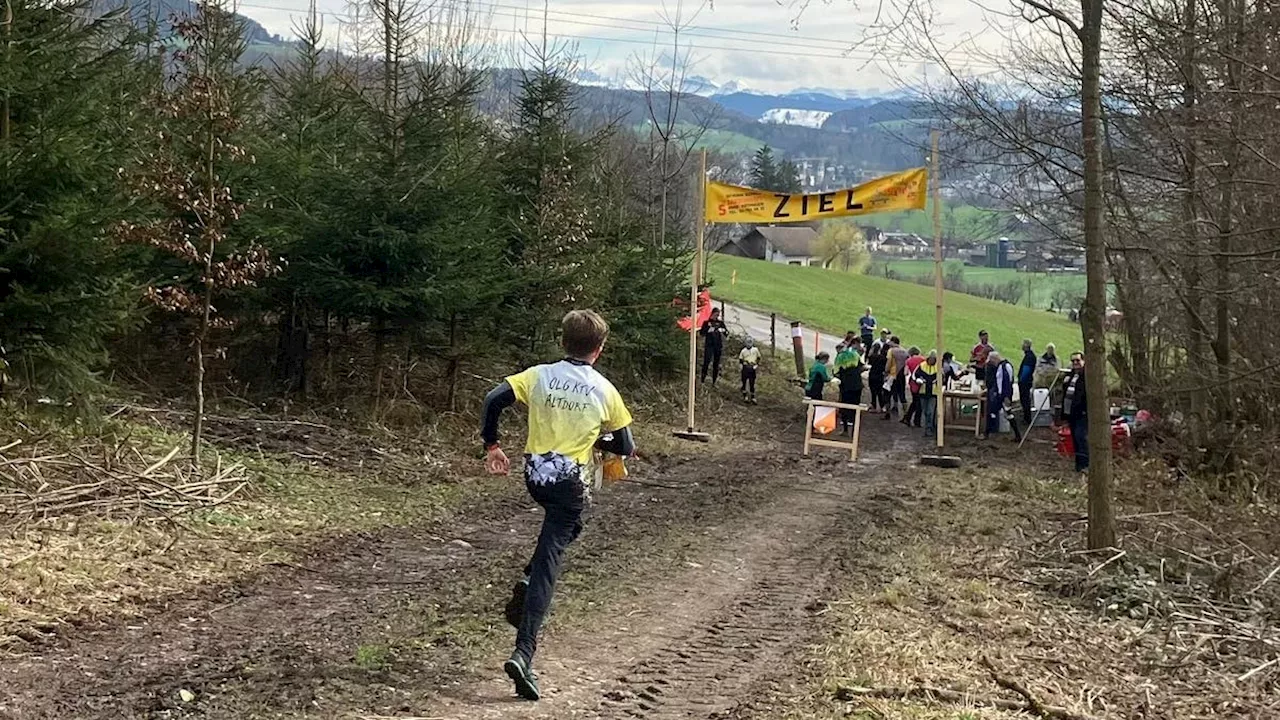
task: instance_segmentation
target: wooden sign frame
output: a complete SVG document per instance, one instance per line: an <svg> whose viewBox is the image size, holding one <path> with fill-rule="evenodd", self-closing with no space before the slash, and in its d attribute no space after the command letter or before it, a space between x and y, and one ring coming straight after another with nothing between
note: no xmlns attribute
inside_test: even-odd
<svg viewBox="0 0 1280 720"><path fill-rule="evenodd" d="M805 402L807 406L806 423L803 454L808 457L812 446L832 447L850 450L850 462L857 461L862 414L868 411L869 407L865 405L857 405L828 401L822 401L806 398ZM816 407L829 407L855 411L855 418L852 439L848 442L844 442L813 437L813 425Z"/></svg>

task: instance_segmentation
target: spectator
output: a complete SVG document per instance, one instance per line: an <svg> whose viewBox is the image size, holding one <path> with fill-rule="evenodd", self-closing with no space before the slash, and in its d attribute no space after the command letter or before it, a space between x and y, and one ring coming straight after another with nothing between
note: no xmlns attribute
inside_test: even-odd
<svg viewBox="0 0 1280 720"><path fill-rule="evenodd" d="M935 437L937 430L937 385L939 378L939 371L937 351L932 349L925 360L918 365L914 373L919 388L916 392L916 397L919 401L919 407L918 411L923 418L923 423L926 437Z"/></svg>
<svg viewBox="0 0 1280 720"><path fill-rule="evenodd" d="M1045 352L1038 360L1035 372L1033 387L1050 387L1054 385L1056 377L1059 372L1059 360L1056 355L1056 349L1054 344L1048 343Z"/></svg>
<svg viewBox="0 0 1280 720"><path fill-rule="evenodd" d="M986 366L988 356L994 349L989 340L988 332L984 329L979 331L979 342L973 348L971 352L970 365L979 368Z"/></svg>
<svg viewBox="0 0 1280 720"><path fill-rule="evenodd" d="M906 425L921 428L920 406L918 394L920 387L915 375L916 369L925 361L918 347L912 346L908 352L909 356L905 364L907 382L912 395L912 399L907 411L900 422Z"/></svg>
<svg viewBox="0 0 1280 720"><path fill-rule="evenodd" d="M999 432L1001 415L1012 399L1013 373L1012 365L1007 361L996 351L992 350L986 357L989 376L993 379L987 384L986 390L987 400L987 422L986 433L988 437Z"/></svg>
<svg viewBox="0 0 1280 720"><path fill-rule="evenodd" d="M1087 471L1089 463L1088 426L1087 399L1084 360L1082 353L1073 353L1070 358L1071 371L1066 381L1062 412L1063 418L1069 425L1074 448L1075 470L1079 473Z"/></svg>
<svg viewBox="0 0 1280 720"><path fill-rule="evenodd" d="M876 327L876 320L872 314L872 307L867 307L864 315L859 321L860 336L864 347L869 349L873 341Z"/></svg>
<svg viewBox="0 0 1280 720"><path fill-rule="evenodd" d="M867 354L866 362L868 366L868 377L867 381L870 398L870 406L873 411L886 406L885 399L887 395L883 388L886 375L887 354L885 346L877 341L872 346Z"/></svg>
<svg viewBox="0 0 1280 720"><path fill-rule="evenodd" d="M1056 346L1052 343L1048 343L1044 354L1039 358L1039 365L1052 368L1056 371L1059 366L1059 361L1056 355Z"/></svg>
<svg viewBox="0 0 1280 720"><path fill-rule="evenodd" d="M959 363L954 360L954 354L950 352L945 352L942 357L941 370L943 382L943 388L948 389L952 387L954 383L963 377L968 374L968 370Z"/></svg>
<svg viewBox="0 0 1280 720"><path fill-rule="evenodd" d="M835 374L839 381L839 390L840 402L844 404L855 405L861 404L863 363L860 350L861 340L856 336L838 353L834 362ZM852 435L857 411L841 408L839 412L839 421L845 431Z"/></svg>
<svg viewBox="0 0 1280 720"><path fill-rule="evenodd" d="M1032 402L1035 370L1037 363L1037 358L1032 348L1032 341L1025 338L1022 345L1024 355L1018 371L1017 380L1024 427L1025 426L1029 428L1032 420Z"/></svg>
<svg viewBox="0 0 1280 720"><path fill-rule="evenodd" d="M889 419L895 410L902 417L906 404L907 378L906 363L909 357L908 351L901 347L900 337L891 336L889 346L887 368L889 391L889 397L885 409L885 418Z"/></svg>
<svg viewBox="0 0 1280 720"><path fill-rule="evenodd" d="M830 359L830 354L824 351L817 355L809 374L809 378L805 388L806 397L819 401L823 399L823 391L826 384L831 381L832 376L827 364Z"/></svg>

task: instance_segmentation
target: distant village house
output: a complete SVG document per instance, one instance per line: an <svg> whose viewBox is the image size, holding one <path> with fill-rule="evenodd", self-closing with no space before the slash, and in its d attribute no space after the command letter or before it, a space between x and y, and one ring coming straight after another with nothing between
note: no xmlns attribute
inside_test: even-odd
<svg viewBox="0 0 1280 720"><path fill-rule="evenodd" d="M718 248L717 252L728 255L768 261L782 264L804 266L822 266L823 262L816 250L818 234L812 227L755 227L738 239L730 239Z"/></svg>
<svg viewBox="0 0 1280 720"><path fill-rule="evenodd" d="M882 232L874 248L869 248L874 253L904 257L919 257L933 254L932 243L914 233L896 232Z"/></svg>

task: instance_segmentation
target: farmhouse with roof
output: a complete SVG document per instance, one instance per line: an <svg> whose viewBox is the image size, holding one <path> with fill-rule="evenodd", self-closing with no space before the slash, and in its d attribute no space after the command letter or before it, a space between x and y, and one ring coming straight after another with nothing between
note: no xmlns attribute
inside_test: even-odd
<svg viewBox="0 0 1280 720"><path fill-rule="evenodd" d="M824 261L818 256L817 247L818 234L812 227L755 227L739 238L729 240L718 248L717 252L733 256L764 260L782 264L806 266L822 266Z"/></svg>

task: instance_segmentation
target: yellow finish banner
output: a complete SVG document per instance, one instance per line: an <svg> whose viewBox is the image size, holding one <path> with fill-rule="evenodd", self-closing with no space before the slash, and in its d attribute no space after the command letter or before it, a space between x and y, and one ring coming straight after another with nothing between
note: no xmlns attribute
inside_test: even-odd
<svg viewBox="0 0 1280 720"><path fill-rule="evenodd" d="M801 222L882 212L925 208L928 182L926 168L917 168L873 179L852 188L813 194L786 194L714 182L706 184L705 219L711 223L760 223L764 224Z"/></svg>

